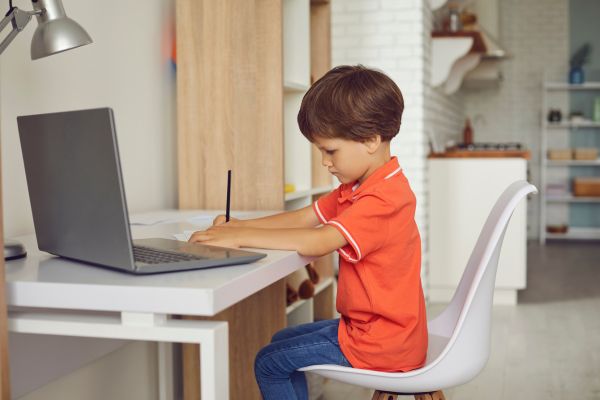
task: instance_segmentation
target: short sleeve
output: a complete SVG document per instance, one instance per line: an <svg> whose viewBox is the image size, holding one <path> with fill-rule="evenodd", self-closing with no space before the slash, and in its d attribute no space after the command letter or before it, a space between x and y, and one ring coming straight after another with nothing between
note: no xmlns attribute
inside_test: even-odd
<svg viewBox="0 0 600 400"><path fill-rule="evenodd" d="M340 196L341 192L341 184L338 188L323 196L313 203L313 209L318 218L322 224L326 224L330 219L334 218L337 214L337 201Z"/></svg>
<svg viewBox="0 0 600 400"><path fill-rule="evenodd" d="M390 218L396 211L392 203L385 200L378 194L370 194L358 198L352 205L337 216L328 221L327 224L337 228L349 244L337 250L343 258L352 263L356 263L383 245L387 239L389 231Z"/></svg>

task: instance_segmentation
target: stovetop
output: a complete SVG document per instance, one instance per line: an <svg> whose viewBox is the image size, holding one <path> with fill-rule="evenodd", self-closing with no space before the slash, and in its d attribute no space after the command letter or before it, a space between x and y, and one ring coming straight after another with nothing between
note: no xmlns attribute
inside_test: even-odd
<svg viewBox="0 0 600 400"><path fill-rule="evenodd" d="M479 143L466 144L462 143L457 144L455 148L456 150L479 151L485 150L496 151L509 151L522 150L523 148L522 144L517 142L495 143L488 143L483 142Z"/></svg>

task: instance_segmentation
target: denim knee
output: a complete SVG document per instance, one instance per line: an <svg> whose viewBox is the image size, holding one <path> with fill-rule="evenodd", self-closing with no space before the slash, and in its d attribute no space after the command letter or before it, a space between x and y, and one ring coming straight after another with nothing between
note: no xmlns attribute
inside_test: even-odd
<svg viewBox="0 0 600 400"><path fill-rule="evenodd" d="M283 329L276 332L272 335L271 342L272 343L286 338L287 336L285 332L285 329Z"/></svg>
<svg viewBox="0 0 600 400"><path fill-rule="evenodd" d="M265 364L265 359L268 359L268 354L266 350L268 346L266 346L261 349L257 354L255 358L254 365L254 371L256 376L264 376L269 375L269 371Z"/></svg>

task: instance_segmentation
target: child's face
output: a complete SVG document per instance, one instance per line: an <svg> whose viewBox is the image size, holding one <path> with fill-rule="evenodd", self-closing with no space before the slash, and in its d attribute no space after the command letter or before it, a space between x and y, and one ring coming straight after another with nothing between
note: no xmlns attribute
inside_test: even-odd
<svg viewBox="0 0 600 400"><path fill-rule="evenodd" d="M322 165L328 168L329 172L338 178L341 183L350 183L356 181L362 182L362 179L368 170L371 155L366 145L362 143L354 141L336 138L328 138L316 137L314 143L321 152L322 158Z"/></svg>

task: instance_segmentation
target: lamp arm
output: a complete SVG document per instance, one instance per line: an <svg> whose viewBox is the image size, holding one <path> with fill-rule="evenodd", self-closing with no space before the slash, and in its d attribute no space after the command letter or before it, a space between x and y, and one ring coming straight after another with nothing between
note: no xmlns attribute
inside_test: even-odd
<svg viewBox="0 0 600 400"><path fill-rule="evenodd" d="M23 11L16 7L12 7L11 9L3 19L0 23L0 32L3 31L6 26L11 21L13 28L11 32L4 38L0 44L0 53L1 55L4 51L21 30L22 31L34 15L41 14L43 11Z"/></svg>

